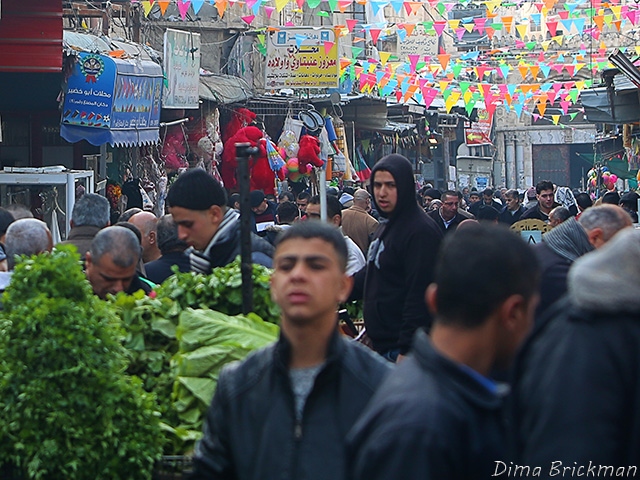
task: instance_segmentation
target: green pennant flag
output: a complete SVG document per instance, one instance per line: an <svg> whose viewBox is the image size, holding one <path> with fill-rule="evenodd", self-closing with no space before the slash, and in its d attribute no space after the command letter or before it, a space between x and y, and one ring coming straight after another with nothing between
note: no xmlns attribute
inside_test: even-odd
<svg viewBox="0 0 640 480"><path fill-rule="evenodd" d="M266 35L262 34L258 34L257 37L258 41L260 45L264 45L266 42Z"/></svg>
<svg viewBox="0 0 640 480"><path fill-rule="evenodd" d="M266 57L267 53L267 48L265 44L258 44L257 47L257 51L258 49L259 53Z"/></svg>
<svg viewBox="0 0 640 480"><path fill-rule="evenodd" d="M324 17L328 17L331 15L328 12L324 11L320 11L316 14L319 16Z"/></svg>
<svg viewBox="0 0 640 480"><path fill-rule="evenodd" d="M445 3L439 2L436 7L436 8L440 15L444 15L445 11L446 13L446 8L444 4Z"/></svg>
<svg viewBox="0 0 640 480"><path fill-rule="evenodd" d="M457 64L453 65L452 69L453 75L454 73L454 78L457 78L460 74L462 70L463 66L460 62L460 64Z"/></svg>
<svg viewBox="0 0 640 480"><path fill-rule="evenodd" d="M579 112L575 112L570 114L569 113L570 120L574 120L576 116L577 116Z"/></svg>
<svg viewBox="0 0 640 480"><path fill-rule="evenodd" d="M460 89L463 95L464 95L469 88L470 86L470 82L465 81L461 81L459 85L460 85Z"/></svg>
<svg viewBox="0 0 640 480"><path fill-rule="evenodd" d="M349 68L349 74L351 81L355 81L355 77L356 77L354 65L352 63Z"/></svg>
<svg viewBox="0 0 640 480"><path fill-rule="evenodd" d="M574 104L578 101L577 100L579 94L579 90L576 88L572 88L569 92L569 96Z"/></svg>
<svg viewBox="0 0 640 480"><path fill-rule="evenodd" d="M592 17L595 15L596 9L594 8L588 8L584 10L584 14L588 17Z"/></svg>
<svg viewBox="0 0 640 480"><path fill-rule="evenodd" d="M419 71L426 67L427 64L423 61L421 61L416 64L416 71Z"/></svg>
<svg viewBox="0 0 640 480"><path fill-rule="evenodd" d="M353 47L352 45L351 52L352 50L352 55L354 59L358 58L358 57L362 52L365 49L362 47Z"/></svg>
<svg viewBox="0 0 640 480"><path fill-rule="evenodd" d="M495 22L490 24L490 26L495 30L502 30L503 26L503 24L498 22Z"/></svg>
<svg viewBox="0 0 640 480"><path fill-rule="evenodd" d="M309 7L309 8L313 9L319 6L322 0L307 0L307 4Z"/></svg>
<svg viewBox="0 0 640 480"><path fill-rule="evenodd" d="M335 11L337 8L338 0L328 0L328 1L331 11Z"/></svg>
<svg viewBox="0 0 640 480"><path fill-rule="evenodd" d="M442 95L445 101L448 99L451 94L451 90L449 87L442 92Z"/></svg>
<svg viewBox="0 0 640 480"><path fill-rule="evenodd" d="M532 50L536 47L537 43L534 41L530 41L525 44L526 48L531 51Z"/></svg>
<svg viewBox="0 0 640 480"><path fill-rule="evenodd" d="M472 112L475 107L475 100L474 102L472 98L471 102L465 103L465 110L468 116L471 116Z"/></svg>

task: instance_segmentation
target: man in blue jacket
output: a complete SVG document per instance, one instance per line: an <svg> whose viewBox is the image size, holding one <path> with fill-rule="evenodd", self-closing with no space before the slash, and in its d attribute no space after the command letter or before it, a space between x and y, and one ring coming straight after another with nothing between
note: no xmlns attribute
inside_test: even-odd
<svg viewBox="0 0 640 480"><path fill-rule="evenodd" d="M382 219L369 248L366 267L356 274L353 298L364 298L364 320L368 335L372 342L374 349L388 360L394 362L409 350L414 333L420 327L430 328L431 318L424 302L424 293L433 276L437 253L443 236L435 221L424 212L417 202L413 170L411 163L403 155L391 154L378 161L372 171L371 182L374 204Z"/></svg>
<svg viewBox="0 0 640 480"><path fill-rule="evenodd" d="M537 296L537 268L535 256L522 239L503 227L480 224L461 229L447 236L441 251L434 282L427 290L426 299L435 316L430 339L422 329L417 333L412 352L383 383L349 436L348 441L352 477L357 480L421 479L430 480L488 480L505 459L506 445L501 418L502 400L499 387L488 377L492 369L505 369L532 325ZM484 272L485 280L472 289L467 288L467 280L476 272Z"/></svg>
<svg viewBox="0 0 640 480"><path fill-rule="evenodd" d="M389 369L389 364L368 349L340 335L337 328L337 307L348 298L353 280L346 275L347 249L343 236L337 228L318 222L300 222L283 231L277 242L271 286L272 296L281 309L281 337L275 344L253 353L242 362L226 367L220 374L216 392L206 418L203 438L196 447L194 459L194 479L221 479L340 480L346 478L345 436Z"/></svg>

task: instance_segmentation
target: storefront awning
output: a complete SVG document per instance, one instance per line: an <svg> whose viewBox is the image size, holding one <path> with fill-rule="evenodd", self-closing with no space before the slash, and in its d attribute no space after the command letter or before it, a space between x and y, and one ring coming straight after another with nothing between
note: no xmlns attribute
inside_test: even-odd
<svg viewBox="0 0 640 480"><path fill-rule="evenodd" d="M200 82L199 93L200 99L211 101L223 105L244 102L253 97L251 88L244 79L235 76L210 74L210 75L200 75Z"/></svg>
<svg viewBox="0 0 640 480"><path fill-rule="evenodd" d="M131 50L99 37L78 34L68 35L65 31L65 46L75 45L79 51L66 87L61 123L61 136L72 144L83 139L96 146L108 143L114 146L136 146L157 143L159 139L159 125L163 79L162 68L150 59L143 46ZM118 48L106 52L105 48Z"/></svg>

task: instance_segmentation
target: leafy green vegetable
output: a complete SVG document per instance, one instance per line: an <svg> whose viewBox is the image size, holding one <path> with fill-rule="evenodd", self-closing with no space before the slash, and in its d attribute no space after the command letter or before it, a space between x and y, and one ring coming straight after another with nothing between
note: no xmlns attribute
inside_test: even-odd
<svg viewBox="0 0 640 480"><path fill-rule="evenodd" d="M12 464L24 478L37 479L61 478L70 479L142 479L151 477L151 471L162 450L159 416L154 397L143 390L140 380L123 373L127 365L126 353L121 343L124 332L110 305L94 296L80 266L79 257L72 247L61 247L50 254L41 254L24 260L17 265L10 284L3 296L4 311L0 315L0 464Z"/></svg>
<svg viewBox="0 0 640 480"><path fill-rule="evenodd" d="M276 341L280 329L275 325L263 321L255 315L241 316L228 316L216 311L188 309L181 313L177 333L180 349L174 360L176 368L177 380L174 388L175 404L181 423L179 427L184 434L194 438L201 430L204 415L213 397L220 369L227 363L245 358L252 351Z"/></svg>
<svg viewBox="0 0 640 480"><path fill-rule="evenodd" d="M157 395L164 431L169 441L165 444L165 454L180 454L186 452L199 432L192 432L180 426L182 421L172 399L176 377L170 366L171 359L178 351L178 342L176 335L180 314L188 308L201 309L211 308L226 315L238 315L242 310L240 261L236 261L228 266L216 269L209 275L177 272L154 290L153 298L139 292L132 296L121 294L111 300L117 311L127 332L124 344L129 351L130 361L128 372L141 378L145 389ZM279 310L270 297L270 270L263 266L253 265L254 312L261 318L273 323L279 323ZM211 351L214 361L223 364L236 358L225 353ZM185 410L179 400L177 406L183 414ZM197 418L199 410L194 410L193 415ZM246 327L250 329L256 327L254 323ZM213 394L203 394L205 398Z"/></svg>

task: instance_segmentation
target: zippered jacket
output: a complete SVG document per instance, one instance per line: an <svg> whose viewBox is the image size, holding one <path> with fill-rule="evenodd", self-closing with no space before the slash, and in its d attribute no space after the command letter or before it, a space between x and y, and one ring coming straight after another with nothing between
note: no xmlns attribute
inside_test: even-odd
<svg viewBox="0 0 640 480"><path fill-rule="evenodd" d="M316 378L305 404L301 420L296 420L293 393L289 378L290 345L284 335L273 345L252 353L244 361L225 367L220 374L217 389L205 420L204 436L195 449L193 479L228 479L251 480L263 479L298 480L340 480L346 478L345 437L363 409L390 368L390 364L362 345L341 336L336 330L330 341L326 362Z"/></svg>

